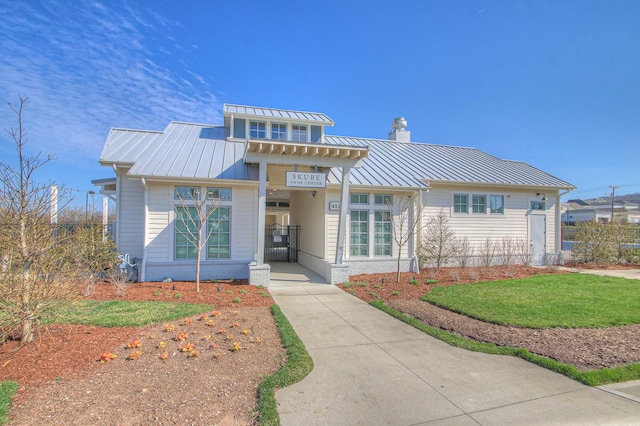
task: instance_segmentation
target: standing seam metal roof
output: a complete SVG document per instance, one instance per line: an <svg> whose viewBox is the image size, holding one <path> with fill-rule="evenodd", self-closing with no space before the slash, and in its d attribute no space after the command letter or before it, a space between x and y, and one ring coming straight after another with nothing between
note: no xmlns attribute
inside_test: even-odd
<svg viewBox="0 0 640 426"><path fill-rule="evenodd" d="M333 125L334 121L326 115L322 113L287 110L239 105L229 104L224 104L223 109L224 114L235 114L251 116L256 116L268 118L273 118L287 120L296 120L310 122L317 122L318 124Z"/></svg>
<svg viewBox="0 0 640 426"><path fill-rule="evenodd" d="M512 185L566 189L573 188L571 184L525 163L497 158L477 149L429 144L325 135L326 144L369 147L369 156L361 161L361 167L352 169L350 184L355 185L383 187L404 187L413 188L428 187L428 182L444 182L478 184ZM257 180L256 166L244 164L245 142L226 141L225 128L220 126L171 122L163 132L112 129L105 144L99 161L104 164L120 163L133 165L128 173L137 176L185 179L218 179ZM330 169L328 183L340 184L341 174L339 169Z"/></svg>

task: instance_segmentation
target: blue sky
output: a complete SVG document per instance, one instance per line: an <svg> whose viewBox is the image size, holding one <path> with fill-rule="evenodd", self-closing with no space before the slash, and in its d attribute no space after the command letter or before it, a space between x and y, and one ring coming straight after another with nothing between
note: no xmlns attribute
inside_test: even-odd
<svg viewBox="0 0 640 426"><path fill-rule="evenodd" d="M222 103L232 103L323 112L335 120L334 135L386 138L393 117L405 116L414 141L474 147L501 158L524 161L580 187L568 197L586 198L609 194L609 185L621 186L616 193L640 192L640 4L637 0L433 1L424 0L222 1L20 1L0 0L0 102L0 128L15 127L15 117L6 105L20 94L31 99L25 114L30 152L56 153L57 160L46 167L43 177L67 185L84 206L86 191L95 189L90 180L114 176L112 171L97 164L109 127L161 130L172 120L220 124ZM5 162L15 158L14 147L5 131L0 136L0 154Z"/></svg>

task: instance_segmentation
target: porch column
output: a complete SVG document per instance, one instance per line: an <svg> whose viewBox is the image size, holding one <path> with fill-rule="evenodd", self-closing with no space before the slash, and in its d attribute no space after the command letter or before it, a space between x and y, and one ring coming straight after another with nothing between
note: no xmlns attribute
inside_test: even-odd
<svg viewBox="0 0 640 426"><path fill-rule="evenodd" d="M258 213L257 228L257 242L256 265L261 267L264 263L265 226L266 204L266 188L267 168L267 164L264 160L259 163Z"/></svg>
<svg viewBox="0 0 640 426"><path fill-rule="evenodd" d="M349 189L350 167L345 166L342 169L341 202L340 207L340 213L337 238L335 264L337 265L341 265L343 261L345 245L346 219L349 199Z"/></svg>

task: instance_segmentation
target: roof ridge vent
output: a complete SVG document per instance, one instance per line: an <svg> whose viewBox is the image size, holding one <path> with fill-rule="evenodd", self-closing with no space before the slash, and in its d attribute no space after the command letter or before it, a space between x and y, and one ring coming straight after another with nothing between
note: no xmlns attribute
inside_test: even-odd
<svg viewBox="0 0 640 426"><path fill-rule="evenodd" d="M392 141L403 142L411 142L410 131L406 130L407 124L407 120L403 117L397 117L393 119L392 124L392 129L388 135L388 140Z"/></svg>

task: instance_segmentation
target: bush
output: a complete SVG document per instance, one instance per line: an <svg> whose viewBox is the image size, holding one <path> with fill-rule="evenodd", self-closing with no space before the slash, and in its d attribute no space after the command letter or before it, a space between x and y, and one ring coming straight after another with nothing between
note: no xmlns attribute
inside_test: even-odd
<svg viewBox="0 0 640 426"><path fill-rule="evenodd" d="M628 226L617 224L604 224L593 222L585 222L580 225L575 237L575 242L572 250L574 260L580 263L637 263L640 251L636 246L635 235L635 230Z"/></svg>

